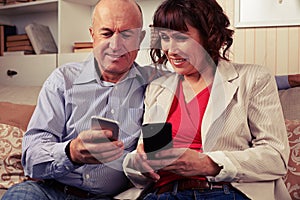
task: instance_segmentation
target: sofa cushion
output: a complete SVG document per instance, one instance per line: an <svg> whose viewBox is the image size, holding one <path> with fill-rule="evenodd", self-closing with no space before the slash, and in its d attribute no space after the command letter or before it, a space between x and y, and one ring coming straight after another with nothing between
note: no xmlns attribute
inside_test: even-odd
<svg viewBox="0 0 300 200"><path fill-rule="evenodd" d="M23 130L13 126L5 124L0 124L0 188L6 189L15 184L21 182L26 179L24 175L23 169L21 163L21 151L23 134Z"/></svg>
<svg viewBox="0 0 300 200"><path fill-rule="evenodd" d="M288 171L285 177L284 178L285 183L290 194L293 200L294 199L300 199L300 147L300 120L289 120L285 120L286 125L289 142L290 148L290 155L288 165Z"/></svg>
<svg viewBox="0 0 300 200"><path fill-rule="evenodd" d="M29 122L33 112L34 112L35 106L36 105L18 104L7 102L0 102L0 123L5 124L6 124L17 127L25 131Z"/></svg>
<svg viewBox="0 0 300 200"><path fill-rule="evenodd" d="M285 119L293 120L296 119L300 119L300 87L294 87L296 88L292 88L285 90L281 90L279 91L279 95Z"/></svg>

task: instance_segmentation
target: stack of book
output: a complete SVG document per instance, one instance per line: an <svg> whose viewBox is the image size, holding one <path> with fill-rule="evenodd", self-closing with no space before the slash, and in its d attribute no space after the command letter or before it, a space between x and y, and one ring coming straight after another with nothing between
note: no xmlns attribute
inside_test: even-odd
<svg viewBox="0 0 300 200"><path fill-rule="evenodd" d="M0 4L1 3L4 5L9 5L18 3L27 2L36 1L34 0L0 0Z"/></svg>
<svg viewBox="0 0 300 200"><path fill-rule="evenodd" d="M12 25L4 24L0 24L0 56L3 56L3 54L6 50L7 52L6 40L7 42L7 37L11 35L16 35L17 33L17 31L16 26Z"/></svg>
<svg viewBox="0 0 300 200"><path fill-rule="evenodd" d="M34 50L32 45L27 34L17 34L19 35L15 35L7 36L6 41L6 45L7 49L5 50L8 51L3 54L14 54L8 52L17 52L25 55L28 54L34 54Z"/></svg>
<svg viewBox="0 0 300 200"><path fill-rule="evenodd" d="M7 5L14 4L18 1L14 0L4 0L4 5Z"/></svg>
<svg viewBox="0 0 300 200"><path fill-rule="evenodd" d="M93 49L93 43L91 42L74 42L73 47L73 52L77 53L78 52L91 52Z"/></svg>

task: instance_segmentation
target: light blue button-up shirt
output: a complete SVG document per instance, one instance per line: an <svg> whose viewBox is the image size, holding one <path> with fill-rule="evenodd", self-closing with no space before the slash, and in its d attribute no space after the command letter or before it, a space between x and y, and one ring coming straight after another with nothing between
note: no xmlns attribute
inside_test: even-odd
<svg viewBox="0 0 300 200"><path fill-rule="evenodd" d="M38 100L37 106L31 119L26 133L23 140L23 150L22 163L26 174L33 178L48 179L55 179L65 184L75 186L88 191L105 195L113 195L122 191L127 186L128 181L122 170L122 158L107 164L88 164L80 166L74 165L68 158L65 152L66 145L82 131L90 128L90 118L94 115L110 118L120 122L120 128L119 139L123 141L125 145L125 153L135 149L140 130L143 112L143 107L144 91L151 75L155 72L152 67L141 67L134 63L126 78L115 84L104 83L100 79L95 66L94 57L83 63L69 63L58 68L51 74L42 87Z"/></svg>

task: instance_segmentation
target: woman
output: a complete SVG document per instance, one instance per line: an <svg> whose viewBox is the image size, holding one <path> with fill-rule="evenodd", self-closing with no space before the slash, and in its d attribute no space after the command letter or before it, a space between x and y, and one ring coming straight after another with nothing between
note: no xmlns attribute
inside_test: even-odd
<svg viewBox="0 0 300 200"><path fill-rule="evenodd" d="M172 124L173 148L157 152L155 160L148 160L143 148L143 143L138 144L137 154L132 153L128 155L124 163L126 173L136 186L140 187L151 180L154 184L150 188L150 192L144 199L283 199L290 199L289 195L281 178L286 172L289 151L283 116L274 79L264 68L256 65L245 65L230 63L228 57L228 50L232 43L232 37L233 31L228 28L230 22L222 9L215 0L167 0L155 12L153 26L157 39L151 52L151 57L156 64L163 64L170 63L175 72L162 77L152 82L147 88L145 102L144 124L160 122L168 122Z"/></svg>

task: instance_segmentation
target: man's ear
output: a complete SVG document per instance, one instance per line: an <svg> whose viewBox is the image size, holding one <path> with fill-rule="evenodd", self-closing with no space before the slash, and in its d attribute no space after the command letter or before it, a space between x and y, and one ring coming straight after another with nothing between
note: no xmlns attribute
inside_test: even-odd
<svg viewBox="0 0 300 200"><path fill-rule="evenodd" d="M140 45L145 37L146 33L146 31L144 30L142 30L140 35L140 39L139 44Z"/></svg>
<svg viewBox="0 0 300 200"><path fill-rule="evenodd" d="M91 36L93 39L94 31L93 33L93 28L91 27L90 26L89 31Z"/></svg>

